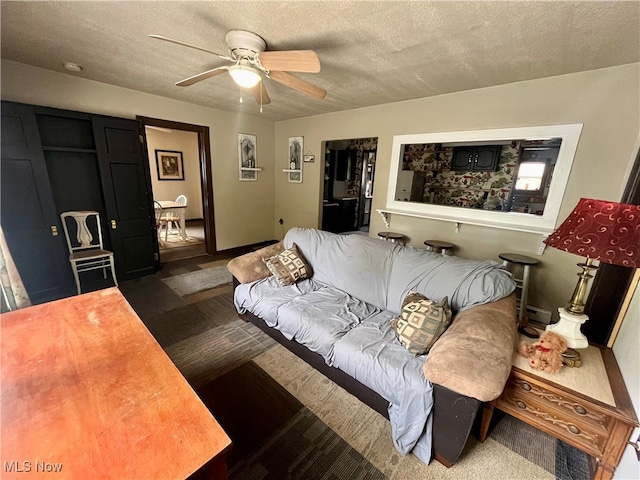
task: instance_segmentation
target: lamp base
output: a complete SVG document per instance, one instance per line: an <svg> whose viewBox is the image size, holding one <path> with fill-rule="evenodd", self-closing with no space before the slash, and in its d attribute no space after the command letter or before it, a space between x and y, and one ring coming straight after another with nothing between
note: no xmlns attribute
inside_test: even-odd
<svg viewBox="0 0 640 480"><path fill-rule="evenodd" d="M588 316L584 314L571 314L564 308L559 308L560 321L557 323L546 327L547 332L548 330L563 336L566 340L569 348L577 349L588 348L588 340L580 330L580 326L588 320Z"/></svg>

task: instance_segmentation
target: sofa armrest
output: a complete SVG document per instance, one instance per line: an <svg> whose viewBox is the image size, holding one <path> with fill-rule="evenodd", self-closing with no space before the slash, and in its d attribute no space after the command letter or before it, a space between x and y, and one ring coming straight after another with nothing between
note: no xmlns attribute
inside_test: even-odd
<svg viewBox="0 0 640 480"><path fill-rule="evenodd" d="M281 241L277 243L243 255L235 258L228 262L227 267L228 271L241 283L248 283L265 278L271 275L271 273L262 260L277 255L284 250L284 243Z"/></svg>
<svg viewBox="0 0 640 480"><path fill-rule="evenodd" d="M516 297L513 293L503 299L474 307L459 313L445 333L438 339L431 349L424 365L424 372L426 379L433 383L444 386L458 393L486 402L496 399L502 392L511 370L513 353L516 340Z"/></svg>

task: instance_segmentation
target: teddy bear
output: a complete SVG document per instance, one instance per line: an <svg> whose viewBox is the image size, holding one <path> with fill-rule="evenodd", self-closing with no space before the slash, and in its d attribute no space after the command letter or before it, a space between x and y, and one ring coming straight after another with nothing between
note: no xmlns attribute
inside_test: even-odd
<svg viewBox="0 0 640 480"><path fill-rule="evenodd" d="M545 331L540 336L539 340L530 345L524 342L522 342L519 348L519 354L525 358L529 359L529 365L535 369L551 373L557 373L562 365L562 354L567 348L567 343L564 337L551 331Z"/></svg>

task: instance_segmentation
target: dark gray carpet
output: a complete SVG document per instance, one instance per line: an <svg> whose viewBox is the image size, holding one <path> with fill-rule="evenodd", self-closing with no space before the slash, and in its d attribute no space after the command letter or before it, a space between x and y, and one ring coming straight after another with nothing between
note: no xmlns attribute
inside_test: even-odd
<svg viewBox="0 0 640 480"><path fill-rule="evenodd" d="M154 337L163 348L199 335L212 328L219 327L238 320L231 294L223 294L196 302L179 306L162 312L146 316L143 321Z"/></svg>
<svg viewBox="0 0 640 480"><path fill-rule="evenodd" d="M237 480L290 480L297 479L312 480L333 479L356 480L386 480L385 476L332 430L305 407L300 410L284 427L269 439L267 443L254 454L237 463L229 472L229 478Z"/></svg>
<svg viewBox="0 0 640 480"><path fill-rule="evenodd" d="M588 455L581 451L517 419L496 410L494 415L499 418L494 428L490 433L490 438L498 442L553 474L560 480L590 480L590 473Z"/></svg>
<svg viewBox="0 0 640 480"><path fill-rule="evenodd" d="M193 388L197 388L234 369L246 363L269 348L275 345L275 341L263 333L256 327L237 318L236 320L223 326L207 329L199 334L165 348L165 351Z"/></svg>

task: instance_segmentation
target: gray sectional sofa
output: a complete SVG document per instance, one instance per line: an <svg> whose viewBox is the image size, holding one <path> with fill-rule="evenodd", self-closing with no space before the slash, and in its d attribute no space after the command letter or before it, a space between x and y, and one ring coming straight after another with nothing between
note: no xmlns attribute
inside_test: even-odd
<svg viewBox="0 0 640 480"><path fill-rule="evenodd" d="M289 349L390 420L394 445L401 454L413 453L427 464L433 457L449 467L457 460L467 440L480 405L499 396L509 375L516 334L514 282L509 272L493 261L478 261L446 256L358 235L338 235L313 229L293 228L286 235L284 241L232 260L227 267L234 276L234 301L240 315L258 326ZM452 323L426 355L414 356L399 342L390 321L399 315L403 300L410 291L416 291L435 301L448 297L454 315ZM310 277L289 286L281 286L264 264L264 260L295 244L311 268Z"/></svg>

